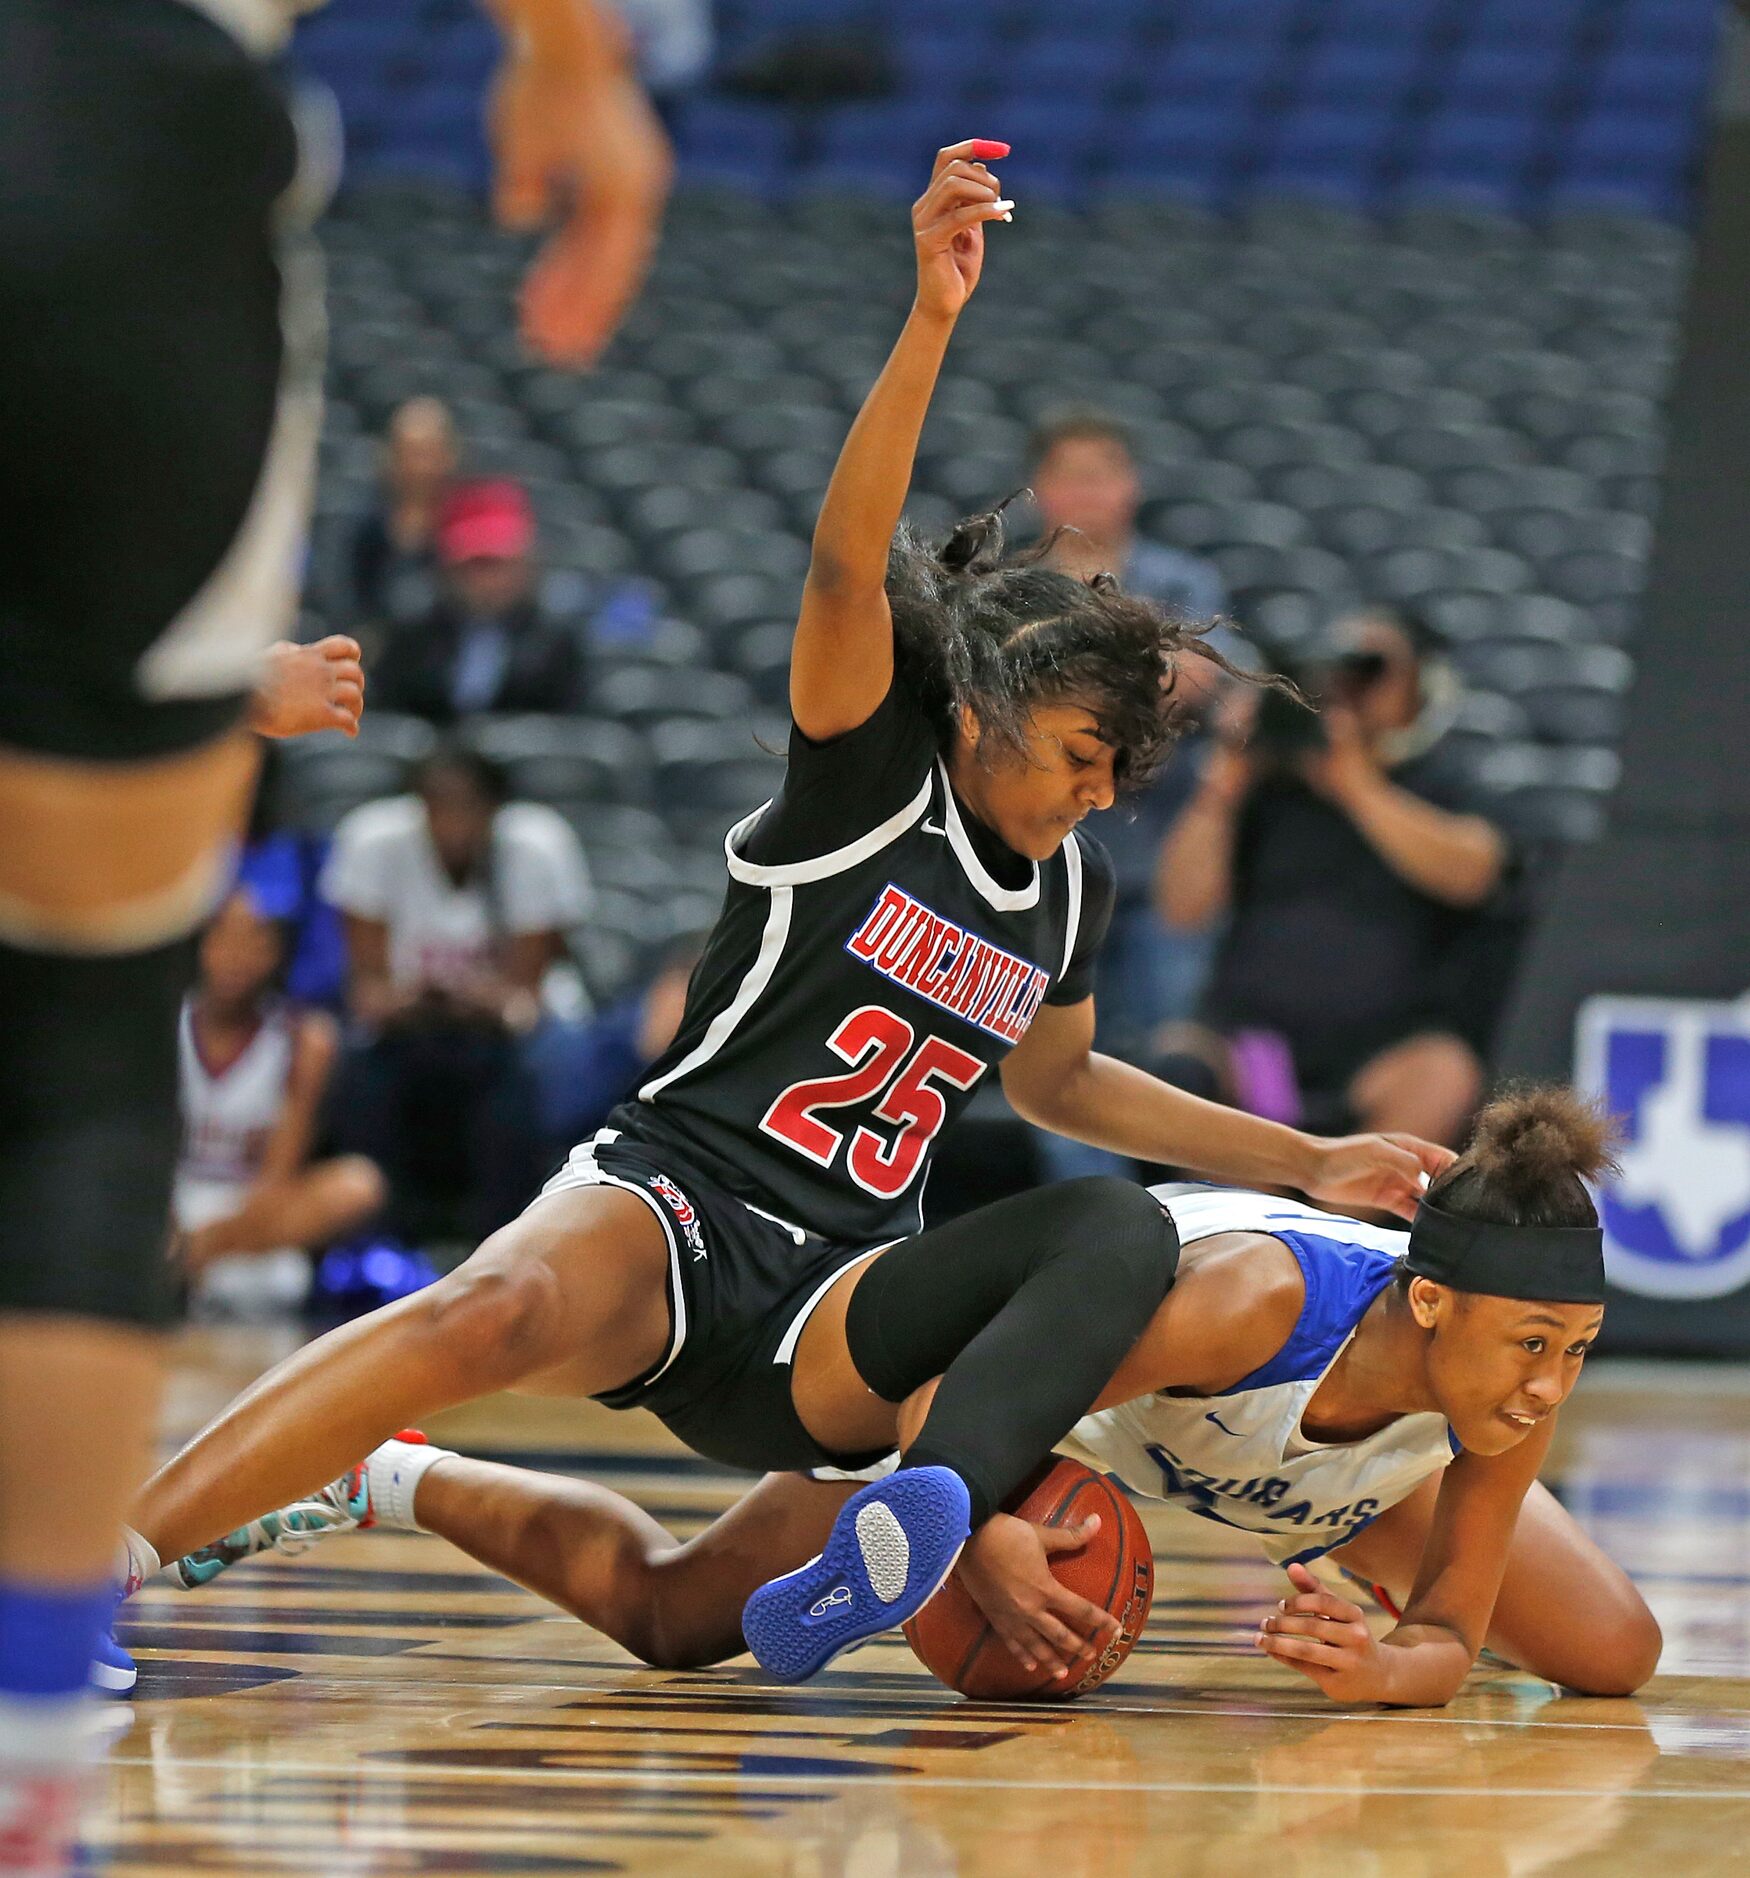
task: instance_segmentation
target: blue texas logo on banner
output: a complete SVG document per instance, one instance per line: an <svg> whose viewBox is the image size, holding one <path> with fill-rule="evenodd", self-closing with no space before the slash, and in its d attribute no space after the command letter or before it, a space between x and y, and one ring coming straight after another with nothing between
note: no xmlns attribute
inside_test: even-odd
<svg viewBox="0 0 1750 1878"><path fill-rule="evenodd" d="M1700 1298L1720 1296L1750 1284L1750 999L1735 1003L1607 996L1590 999L1578 1019L1576 1083L1588 1095L1600 1096L1624 1125L1622 1173L1599 1193L1609 1278L1622 1289L1653 1297Z"/></svg>

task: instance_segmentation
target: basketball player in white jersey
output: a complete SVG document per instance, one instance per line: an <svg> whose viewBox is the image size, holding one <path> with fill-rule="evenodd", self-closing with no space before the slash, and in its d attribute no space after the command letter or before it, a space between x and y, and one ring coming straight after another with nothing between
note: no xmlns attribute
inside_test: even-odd
<svg viewBox="0 0 1750 1878"><path fill-rule="evenodd" d="M184 1140L173 1191L174 1255L197 1292L246 1303L264 1296L296 1302L308 1277L307 1251L349 1234L381 1208L386 1194L383 1176L368 1158L351 1154L313 1163L308 1159L339 1048L338 1026L323 1012L298 1010L276 991L283 951L282 933L259 909L246 887L231 892L201 936L198 983L183 1007L179 1028L179 1081Z"/></svg>
<svg viewBox="0 0 1750 1878"><path fill-rule="evenodd" d="M306 164L270 60L288 29L291 0L0 0L0 501L9 543L0 563L0 1458L0 1872L56 1873L65 1864L84 1752L83 1688L109 1612L118 1515L145 1468L157 1403L160 1330L171 1310L162 1246L176 1141L174 1021L193 963L188 934L209 910L257 768L244 710L268 645L293 617L320 417L320 280L297 235L319 198L321 163ZM594 0L497 0L513 38L501 111L505 212L523 215L581 177L569 217L528 281L523 324L532 341L563 361L593 357L635 283L666 180L666 152Z"/></svg>
<svg viewBox="0 0 1750 1878"><path fill-rule="evenodd" d="M1434 1706L1452 1698L1483 1647L1555 1683L1593 1694L1629 1694L1657 1667L1660 1631L1636 1588L1535 1478L1602 1315L1601 1233L1583 1182L1608 1165L1607 1125L1566 1090L1545 1087L1505 1097L1483 1112L1466 1155L1435 1182L1408 1236L1260 1193L1178 1186L1154 1190L1183 1238L1179 1280L1091 1413L1059 1447L1150 1497L1255 1536L1292 1581L1286 1597L1261 1618L1257 1646L1340 1701ZM787 1559L799 1567L823 1542L850 1483L775 1473L695 1539L677 1546L649 1516L608 1491L395 1440L330 1489L172 1567L173 1578L192 1587L255 1549L297 1550L318 1533L369 1524L429 1530L570 1610L655 1667L699 1667L742 1653L741 1599ZM1042 1621L1066 1659L1082 1646L1069 1630L1025 1608L962 1554L964 1582L1023 1663L1053 1659L1038 1643ZM1327 1557L1370 1586L1397 1626L1376 1641L1358 1604L1324 1586L1308 1567ZM1049 1536L1054 1551L1084 1544L1094 1521Z"/></svg>

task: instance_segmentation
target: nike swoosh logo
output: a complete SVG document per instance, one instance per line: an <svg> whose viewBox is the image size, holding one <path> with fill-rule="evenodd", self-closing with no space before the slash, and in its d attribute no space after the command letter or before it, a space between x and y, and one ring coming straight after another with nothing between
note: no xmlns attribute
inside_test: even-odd
<svg viewBox="0 0 1750 1878"><path fill-rule="evenodd" d="M920 824L922 833L945 838L947 833L946 828L925 820Z"/></svg>
<svg viewBox="0 0 1750 1878"><path fill-rule="evenodd" d="M1207 1413L1205 1419L1219 1428L1223 1432L1234 1438L1244 1438L1242 1431L1236 1431L1226 1427L1214 1412Z"/></svg>

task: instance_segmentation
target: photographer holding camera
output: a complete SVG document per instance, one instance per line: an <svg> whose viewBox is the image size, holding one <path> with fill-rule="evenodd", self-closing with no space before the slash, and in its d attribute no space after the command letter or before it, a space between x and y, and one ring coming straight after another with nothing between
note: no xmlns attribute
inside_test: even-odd
<svg viewBox="0 0 1750 1878"><path fill-rule="evenodd" d="M1409 1131L1455 1145L1482 1092L1482 1053L1505 979L1514 928L1507 905L1511 850L1490 818L1463 746L1448 736L1460 689L1427 624L1409 610L1375 605L1338 621L1322 654L1295 675L1317 714L1279 692L1243 699L1203 772L1198 791L1160 849L1157 902L1169 927L1195 927L1226 917L1199 1023L1163 1036L1169 1078L1259 1112L1309 1125Z"/></svg>

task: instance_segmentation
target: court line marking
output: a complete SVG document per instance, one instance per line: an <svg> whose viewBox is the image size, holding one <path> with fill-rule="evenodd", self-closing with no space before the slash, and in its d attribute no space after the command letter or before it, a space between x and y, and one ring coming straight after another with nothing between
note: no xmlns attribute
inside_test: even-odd
<svg viewBox="0 0 1750 1878"><path fill-rule="evenodd" d="M1294 1794L1307 1796L1440 1797L1575 1799L1582 1797L1741 1802L1750 1798L1750 1788L1670 1789L1613 1786L1373 1785L1351 1781L1331 1784L1237 1781L1225 1782L1148 1781L1071 1783L1059 1778L1032 1780L858 1773L856 1790L885 1786L906 1789L1118 1793ZM607 1784L642 1787L744 1785L749 1775L741 1769L719 1773L671 1770L642 1777L628 1768L517 1768L516 1781L541 1780L556 1784ZM279 1761L258 1770L263 1781L289 1774L314 1774L330 1779L364 1773L390 1782L405 1777L504 1781L504 1768L451 1765L435 1771L412 1761L406 1767L369 1764L363 1757L332 1765ZM842 1793L842 1773L762 1775L777 1790L828 1785ZM238 1773L235 1760L177 1757L176 1771L207 1770ZM117 1757L107 1764L115 1771L143 1764ZM757 1750L746 1750L737 1758L758 1760Z"/></svg>
<svg viewBox="0 0 1750 1878"><path fill-rule="evenodd" d="M1213 1720L1285 1720L1362 1725L1403 1724L1511 1729L1527 1734L1534 1729L1646 1734L1654 1720L1692 1720L1688 1712L1650 1717L1647 1722L1615 1722L1544 1716L1540 1708L1523 1717L1438 1714L1401 1710L1368 1713L1307 1708L1227 1707L1194 1703L1118 1703L1100 1705L1077 1703L1072 1717L1187 1716ZM571 1682L474 1682L444 1677L375 1684L380 1693L475 1691L481 1698L480 1706L488 1706L486 1696L511 1692L523 1694L603 1695L602 1711L611 1707L632 1719L657 1712L649 1696L625 1695L618 1705L612 1700L623 1693ZM1003 1717L1012 1712L1018 1726L1033 1720L1019 1705L981 1704L977 1716L969 1716L956 1704L910 1718L919 1727L1001 1719L984 1711L999 1708ZM674 1703L684 1706L687 1695L695 1693L728 1699L740 1694L769 1695L769 1685L711 1684L673 1692ZM835 1719L856 1719L750 1707L749 1718L792 1724L816 1720L828 1731ZM299 1691L356 1690L363 1678L328 1677L306 1673L295 1678ZM858 1690L821 1690L839 1701L853 1698ZM892 1717L869 1716L870 1723L890 1724ZM484 1656L464 1660L490 1664L497 1659ZM399 1661L430 1662L414 1653ZM243 1669L266 1667L256 1663L237 1663ZM1746 1716L1743 1732L1750 1739L1750 1716ZM141 1701L168 1700L147 1695Z"/></svg>

